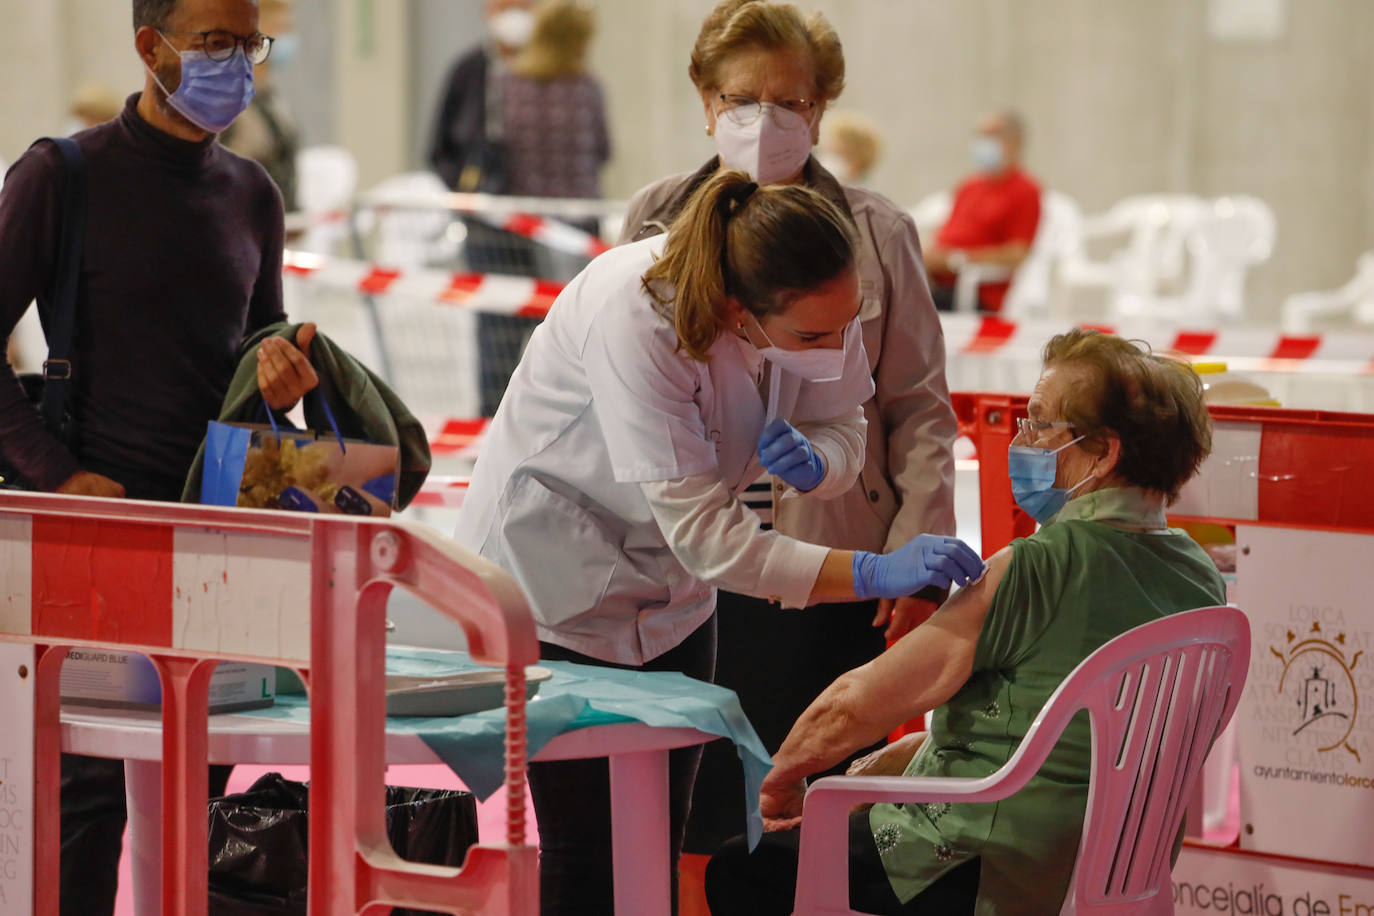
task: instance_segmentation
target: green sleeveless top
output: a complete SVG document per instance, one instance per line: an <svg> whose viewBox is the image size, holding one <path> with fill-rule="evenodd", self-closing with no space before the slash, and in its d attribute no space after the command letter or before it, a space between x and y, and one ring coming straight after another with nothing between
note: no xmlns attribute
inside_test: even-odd
<svg viewBox="0 0 1374 916"><path fill-rule="evenodd" d="M1161 503L1137 489L1105 489L1071 500L1054 519L1028 538L1012 541L1012 558L995 593L978 639L971 677L950 701L934 711L930 733L905 775L979 778L995 772L1009 759L1046 700L1078 663L1112 638L1140 624L1175 612L1225 603L1224 583L1208 555L1181 530L1165 530ZM952 867L981 856L978 916L1057 913L1068 890L1086 806L1091 751L1088 714L1080 711L1040 770L1021 791L1002 802L874 806L869 814L875 842L896 895L905 903Z"/></svg>

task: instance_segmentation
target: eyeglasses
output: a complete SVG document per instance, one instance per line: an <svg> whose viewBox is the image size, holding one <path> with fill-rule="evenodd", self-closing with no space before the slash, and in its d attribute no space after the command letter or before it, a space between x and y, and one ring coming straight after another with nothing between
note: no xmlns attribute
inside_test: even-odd
<svg viewBox="0 0 1374 916"><path fill-rule="evenodd" d="M808 120L816 105L815 101L797 98L791 99L782 99L775 102L763 102L755 98L745 95L721 93L719 97L725 107L721 114L739 126L750 126L759 120L767 108L777 125L777 111L782 110L799 116Z"/></svg>
<svg viewBox="0 0 1374 916"><path fill-rule="evenodd" d="M1026 417L1016 419L1017 429L1017 434L1015 438L1027 443L1037 442L1043 434L1053 429L1073 429L1073 424L1067 421L1055 421L1051 422L1034 420Z"/></svg>
<svg viewBox="0 0 1374 916"><path fill-rule="evenodd" d="M192 31L174 30L162 30L164 34L174 34L200 36L202 45L196 50L202 50L210 60L223 61L228 59L233 55L236 48L241 45L249 62L255 65L263 63L269 56L274 39L260 32L243 38L227 30Z"/></svg>

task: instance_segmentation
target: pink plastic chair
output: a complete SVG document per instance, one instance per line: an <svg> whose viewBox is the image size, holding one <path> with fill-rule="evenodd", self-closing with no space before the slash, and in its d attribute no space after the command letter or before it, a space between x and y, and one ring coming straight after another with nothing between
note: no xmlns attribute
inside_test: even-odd
<svg viewBox="0 0 1374 916"><path fill-rule="evenodd" d="M1092 756L1089 797L1076 866L1061 914L1126 914L1148 916L1173 913L1170 852L1211 743L1227 724L1240 698L1250 659L1250 633L1246 616L1234 607L1222 606L1184 612L1144 624L1108 642L1077 666L1046 703L1009 762L986 778L872 777L826 777L812 784L805 799L794 916L864 916L848 907L847 816L852 806L866 802L910 803L998 801L1015 793L1038 771L1074 714L1086 708L1091 716Z"/></svg>

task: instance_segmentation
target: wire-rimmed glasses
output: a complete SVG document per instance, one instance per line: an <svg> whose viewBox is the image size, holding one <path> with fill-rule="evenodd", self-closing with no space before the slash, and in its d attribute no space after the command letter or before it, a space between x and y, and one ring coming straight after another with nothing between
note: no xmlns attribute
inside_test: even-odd
<svg viewBox="0 0 1374 916"><path fill-rule="evenodd" d="M747 95L720 93L719 98L724 105L721 115L740 126L750 126L759 120L767 109L777 124L777 112L784 111L798 116L809 121L816 105L816 101L798 98L790 99L781 99L776 102L764 102Z"/></svg>
<svg viewBox="0 0 1374 916"><path fill-rule="evenodd" d="M1045 433L1055 429L1071 429L1074 425L1067 421L1040 421L1026 417L1016 418L1017 434L1014 441L1018 440L1023 443L1029 445L1038 441Z"/></svg>

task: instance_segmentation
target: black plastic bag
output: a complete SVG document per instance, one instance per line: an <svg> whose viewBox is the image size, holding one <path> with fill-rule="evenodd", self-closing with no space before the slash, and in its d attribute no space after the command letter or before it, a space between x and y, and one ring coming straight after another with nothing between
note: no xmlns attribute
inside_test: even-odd
<svg viewBox="0 0 1374 916"><path fill-rule="evenodd" d="M307 844L308 786L270 772L257 780L247 792L212 800L209 806L209 916L294 916L305 913L308 869ZM478 834L475 799L470 793L450 790L387 786L386 791L386 823L388 837L397 854L404 859L430 864L460 866L469 847L477 842ZM421 916L421 911L396 907L393 916Z"/></svg>

